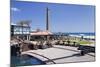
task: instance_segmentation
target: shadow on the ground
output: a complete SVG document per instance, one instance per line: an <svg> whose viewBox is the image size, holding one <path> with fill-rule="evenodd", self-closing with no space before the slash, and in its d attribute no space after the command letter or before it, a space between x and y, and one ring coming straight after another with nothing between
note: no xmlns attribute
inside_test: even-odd
<svg viewBox="0 0 100 67"><path fill-rule="evenodd" d="M68 48L56 47L52 47L54 48L66 50L77 52L80 52L78 50L68 49Z"/></svg>
<svg viewBox="0 0 100 67"><path fill-rule="evenodd" d="M87 46L80 46L76 49L78 50L65 48L59 47L53 47L59 49L67 50L75 52L80 52L78 53L82 56L84 56L86 54L90 56L96 57L95 56L88 53L95 53L95 47ZM81 51L79 51L79 50L80 50Z"/></svg>
<svg viewBox="0 0 100 67"><path fill-rule="evenodd" d="M57 58L51 59L49 59L53 61L66 58L75 57L76 56L77 57L82 56L78 53L68 56ZM44 62L51 62L47 60L47 61Z"/></svg>
<svg viewBox="0 0 100 67"><path fill-rule="evenodd" d="M69 56L61 57L59 58L49 59L53 61L61 59L73 57L78 57L83 56L85 55L81 55L80 52L81 51L71 49L59 47L54 47L54 48L66 50L77 52L79 52L74 54L73 54ZM95 57L95 56L87 53L87 55L94 57ZM48 60L44 62L50 62Z"/></svg>

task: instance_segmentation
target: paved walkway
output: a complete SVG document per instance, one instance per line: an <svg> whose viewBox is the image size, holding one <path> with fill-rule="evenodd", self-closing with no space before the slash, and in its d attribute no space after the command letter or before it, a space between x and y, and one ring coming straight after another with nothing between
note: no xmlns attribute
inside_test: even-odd
<svg viewBox="0 0 100 67"><path fill-rule="evenodd" d="M22 51L22 55L25 54L27 54L35 57L38 58L43 61L47 63L48 64L52 64L63 63L67 63L72 62L70 63L74 62L78 62L91 61L95 61L95 55L94 57L95 54L94 53L90 53L83 56L80 56L79 53L79 49L78 51L76 47L65 46L55 45L53 46L55 47L45 49L31 50L23 52Z"/></svg>

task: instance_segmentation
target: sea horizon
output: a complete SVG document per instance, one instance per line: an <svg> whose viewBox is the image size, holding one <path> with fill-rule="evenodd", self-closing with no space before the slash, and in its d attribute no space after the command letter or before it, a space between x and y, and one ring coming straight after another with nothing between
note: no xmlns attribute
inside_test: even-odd
<svg viewBox="0 0 100 67"><path fill-rule="evenodd" d="M77 35L90 36L95 36L95 32L52 32L55 34L62 34L67 35L65 34L72 35Z"/></svg>

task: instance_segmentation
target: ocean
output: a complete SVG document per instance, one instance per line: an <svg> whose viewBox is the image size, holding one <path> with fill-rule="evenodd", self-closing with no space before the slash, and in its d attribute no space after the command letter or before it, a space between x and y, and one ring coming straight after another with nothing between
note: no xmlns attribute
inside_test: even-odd
<svg viewBox="0 0 100 67"><path fill-rule="evenodd" d="M72 35L85 36L95 36L95 32L90 32L86 33L78 32L80 33L76 32L74 33L62 32L64 33L60 32L53 33L56 35Z"/></svg>

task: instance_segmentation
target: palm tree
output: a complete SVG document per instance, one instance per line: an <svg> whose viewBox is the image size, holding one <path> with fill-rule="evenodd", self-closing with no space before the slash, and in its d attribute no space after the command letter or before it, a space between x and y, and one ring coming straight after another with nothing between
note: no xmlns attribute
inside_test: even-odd
<svg viewBox="0 0 100 67"><path fill-rule="evenodd" d="M31 21L29 20L24 20L19 22L16 24L23 26L30 26Z"/></svg>
<svg viewBox="0 0 100 67"><path fill-rule="evenodd" d="M27 20L24 20L17 23L18 26L19 24L22 28L22 38L24 41L23 29L24 26L26 26L30 28L30 24L31 21ZM30 30L29 28L29 33L30 31Z"/></svg>
<svg viewBox="0 0 100 67"><path fill-rule="evenodd" d="M74 46L76 46L76 42L74 40L73 45Z"/></svg>
<svg viewBox="0 0 100 67"><path fill-rule="evenodd" d="M70 45L70 41L69 40L67 41L68 45Z"/></svg>

